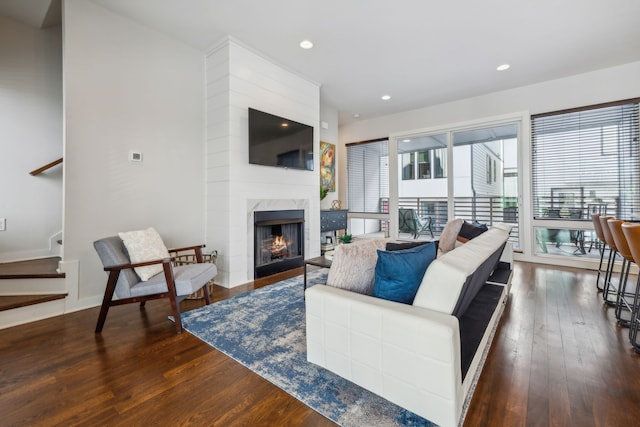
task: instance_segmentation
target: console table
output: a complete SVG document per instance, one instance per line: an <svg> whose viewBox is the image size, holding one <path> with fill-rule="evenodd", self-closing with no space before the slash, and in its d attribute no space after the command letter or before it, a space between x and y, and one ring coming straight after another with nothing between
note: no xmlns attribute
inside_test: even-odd
<svg viewBox="0 0 640 427"><path fill-rule="evenodd" d="M345 210L321 210L320 213L321 229L321 233L328 232L332 232L333 240L333 244L335 244L335 232L339 230L347 230L347 216L348 210L344 209Z"/></svg>

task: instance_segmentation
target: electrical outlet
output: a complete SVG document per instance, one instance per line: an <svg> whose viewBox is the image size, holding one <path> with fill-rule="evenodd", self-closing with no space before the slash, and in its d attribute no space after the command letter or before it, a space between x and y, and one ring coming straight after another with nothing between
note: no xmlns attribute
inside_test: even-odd
<svg viewBox="0 0 640 427"><path fill-rule="evenodd" d="M0 231L5 231L6 229L6 218L0 218Z"/></svg>

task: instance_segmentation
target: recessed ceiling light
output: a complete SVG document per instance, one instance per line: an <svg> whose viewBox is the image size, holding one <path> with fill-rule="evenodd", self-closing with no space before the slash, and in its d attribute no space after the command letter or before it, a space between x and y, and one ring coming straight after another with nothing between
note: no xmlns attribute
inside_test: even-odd
<svg viewBox="0 0 640 427"><path fill-rule="evenodd" d="M305 39L300 42L299 46L304 49L310 49L313 47L313 43L309 40Z"/></svg>
<svg viewBox="0 0 640 427"><path fill-rule="evenodd" d="M357 113L352 115L354 116L352 117L356 118L359 118L361 116Z"/></svg>
<svg viewBox="0 0 640 427"><path fill-rule="evenodd" d="M510 68L510 65L508 64L501 64L503 65L499 65L496 69L498 71L502 71L506 70Z"/></svg>
<svg viewBox="0 0 640 427"><path fill-rule="evenodd" d="M281 127L287 127L290 125L286 122L282 122L284 123L281 123Z"/></svg>
<svg viewBox="0 0 640 427"><path fill-rule="evenodd" d="M402 142L406 143L411 142L411 139L403 139Z"/></svg>
<svg viewBox="0 0 640 427"><path fill-rule="evenodd" d="M381 99L386 101L387 100L391 99L391 96L389 95L383 95L381 98Z"/></svg>

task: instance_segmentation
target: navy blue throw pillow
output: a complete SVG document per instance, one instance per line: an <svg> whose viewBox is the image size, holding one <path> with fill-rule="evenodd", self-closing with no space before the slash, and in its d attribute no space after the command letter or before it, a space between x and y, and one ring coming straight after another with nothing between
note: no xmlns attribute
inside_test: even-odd
<svg viewBox="0 0 640 427"><path fill-rule="evenodd" d="M462 225L458 236L462 237L468 240L472 239L487 231L488 229L487 225L476 222L472 223L469 223L465 221Z"/></svg>
<svg viewBox="0 0 640 427"><path fill-rule="evenodd" d="M395 251L409 249L426 244L433 243L436 245L436 252L437 252L439 240L434 240L432 241L428 241L406 242L387 242L385 248L386 251Z"/></svg>
<svg viewBox="0 0 640 427"><path fill-rule="evenodd" d="M373 296L380 298L407 304L412 304L425 272L430 263L436 258L436 245L431 241L430 243L409 249L394 251L384 251L378 250L378 257L375 272L375 279L373 291Z"/></svg>
<svg viewBox="0 0 640 427"><path fill-rule="evenodd" d="M429 243L430 242L424 241L414 241L412 242L387 242L385 246L386 251L393 251L409 249Z"/></svg>

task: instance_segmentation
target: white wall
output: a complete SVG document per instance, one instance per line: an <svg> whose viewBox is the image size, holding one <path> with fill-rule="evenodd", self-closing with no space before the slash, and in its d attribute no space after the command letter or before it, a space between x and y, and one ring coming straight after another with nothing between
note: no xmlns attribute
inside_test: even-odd
<svg viewBox="0 0 640 427"><path fill-rule="evenodd" d="M163 237L168 247L204 242L204 170L205 144L204 54L87 1L79 0L65 0L63 9L65 124L64 247L63 268L72 271L79 264L78 289L70 289L69 304L73 309L100 303L107 277L91 244L94 240L123 231L154 226ZM140 150L143 154L143 163L130 163L128 159L129 150Z"/></svg>
<svg viewBox="0 0 640 427"><path fill-rule="evenodd" d="M207 245L217 249L219 274L215 282L227 286L235 286L253 279L253 249L252 244L253 226L250 222L250 208L260 200L280 201L285 204L305 208L305 258L319 255L319 122L320 115L319 86L279 66L268 59L250 50L233 40L227 39L210 51L207 58ZM314 171L304 171L248 164L248 107L314 126Z"/></svg>
<svg viewBox="0 0 640 427"><path fill-rule="evenodd" d="M60 27L40 30L0 17L0 218L6 218L6 231L0 232L0 262L28 259L57 254L58 247L49 247L49 238L62 229L62 166L57 166L36 177L29 175L29 172L62 157L62 40Z"/></svg>
<svg viewBox="0 0 640 427"><path fill-rule="evenodd" d="M336 145L336 151L338 146L338 110L332 107L325 105L321 105L320 110L320 141ZM326 193L328 194L320 203L321 209L331 209L333 200L339 200L339 185L337 179L335 182L335 191ZM338 173L338 158L337 151L334 160L334 173ZM346 207L346 201L343 201L343 207ZM326 129L322 127L323 122L327 127Z"/></svg>

